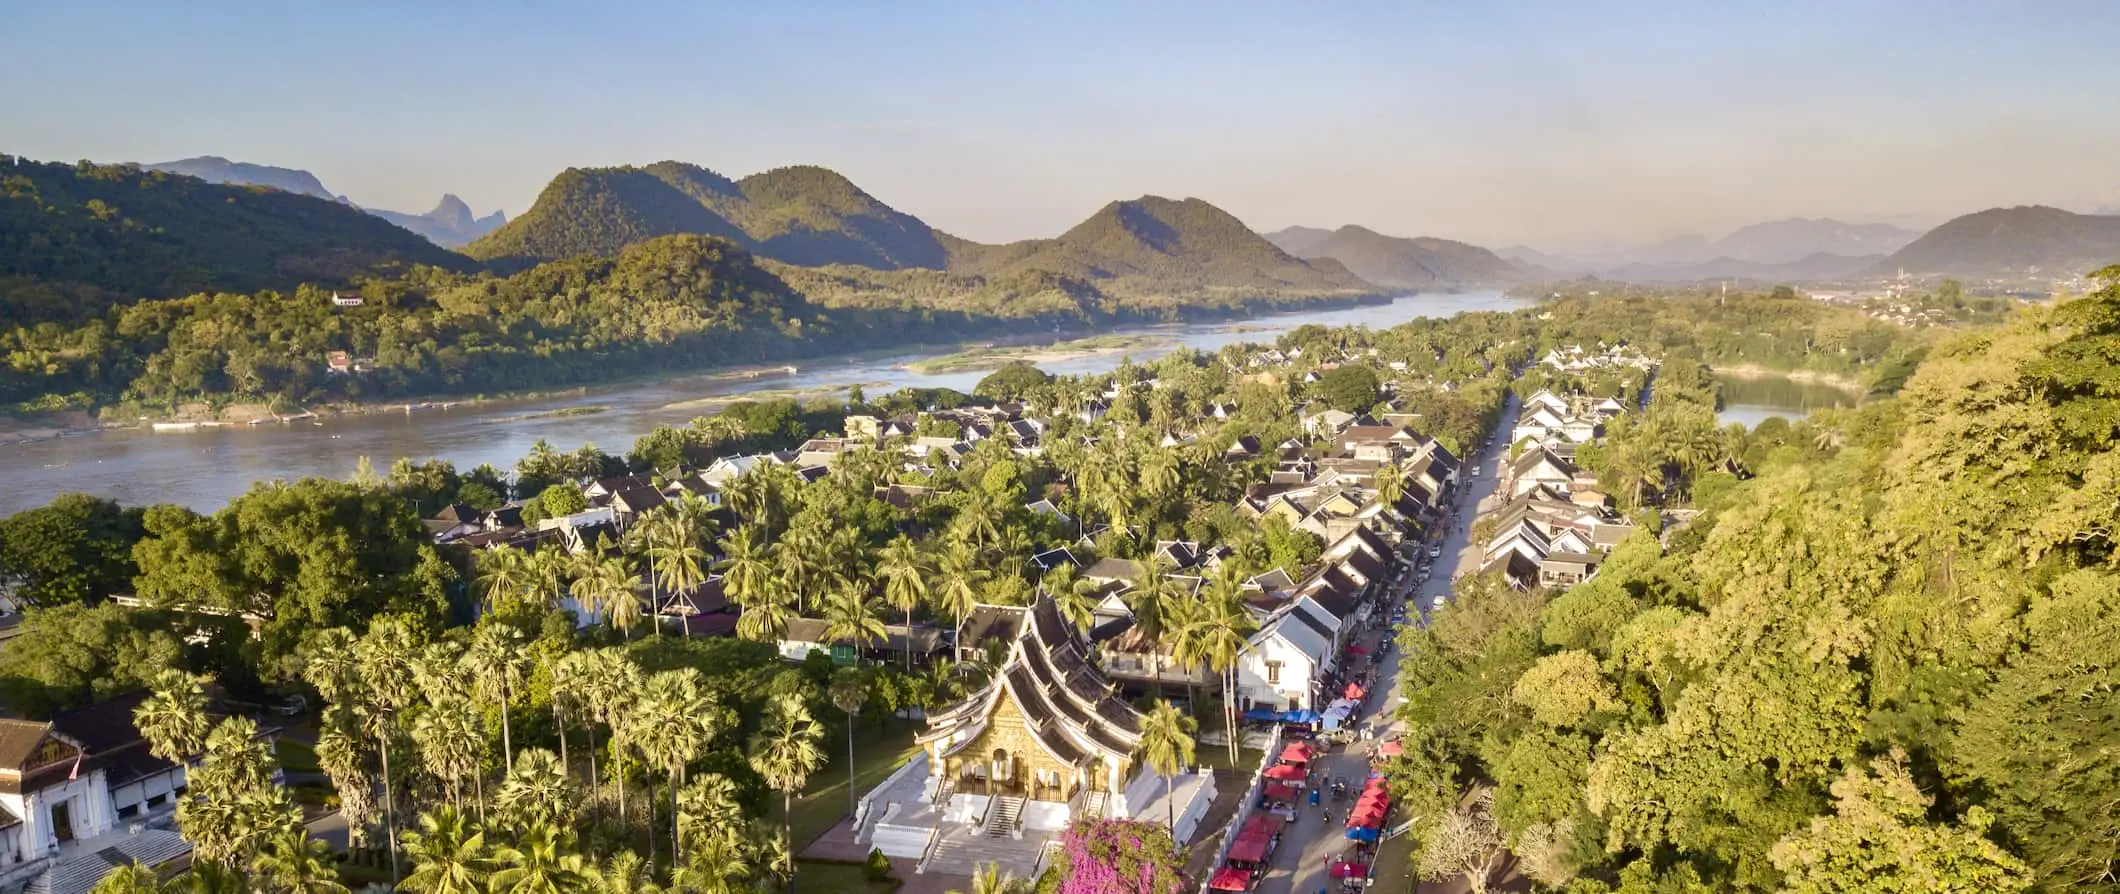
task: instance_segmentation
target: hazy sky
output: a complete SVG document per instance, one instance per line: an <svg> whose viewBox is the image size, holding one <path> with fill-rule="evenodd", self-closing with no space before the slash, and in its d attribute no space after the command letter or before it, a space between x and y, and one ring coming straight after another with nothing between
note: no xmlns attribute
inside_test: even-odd
<svg viewBox="0 0 2120 894"><path fill-rule="evenodd" d="M1928 223L1985 206L2041 202L2079 208L2120 197L2120 2L1915 2L1455 3L907 2L812 3L284 2L9 0L0 4L0 150L36 158L158 161L203 154L306 169L362 205L419 211L450 190L481 211L521 212L560 168L682 159L734 176L798 161L835 167L882 200L965 238L1000 240L1055 234L1111 199L1150 193L1214 201L1259 229L1358 222L1391 233L1565 246L1638 240L1794 215Z"/></svg>

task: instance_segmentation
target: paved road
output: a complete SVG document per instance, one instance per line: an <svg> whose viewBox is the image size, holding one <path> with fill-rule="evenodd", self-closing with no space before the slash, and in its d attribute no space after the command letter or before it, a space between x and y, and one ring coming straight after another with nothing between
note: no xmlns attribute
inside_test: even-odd
<svg viewBox="0 0 2120 894"><path fill-rule="evenodd" d="M1476 570L1480 561L1477 546L1470 543L1470 530L1479 503L1497 488L1496 468L1507 448L1506 435L1514 426L1519 404L1511 395L1489 449L1462 467L1457 509L1446 524L1441 543L1442 551L1425 583L1408 582L1394 598L1419 605L1408 605L1409 614L1422 615L1439 597L1447 598L1455 574ZM1328 858L1339 858L1352 853L1353 843L1344 837L1346 810L1351 802L1331 803L1328 799L1324 806L1332 808L1329 820L1307 805L1300 808L1297 822L1289 827L1271 863L1271 872L1257 885L1259 894L1313 894L1320 891L1337 891L1328 875ZM1386 682L1382 692L1371 695L1360 721L1377 723L1385 739L1397 725L1391 714L1399 705L1398 650L1394 648L1379 661L1377 680ZM1335 748L1319 760L1315 779L1338 777L1349 781L1350 798L1370 770L1364 743ZM1372 644L1386 632L1364 633L1364 641Z"/></svg>

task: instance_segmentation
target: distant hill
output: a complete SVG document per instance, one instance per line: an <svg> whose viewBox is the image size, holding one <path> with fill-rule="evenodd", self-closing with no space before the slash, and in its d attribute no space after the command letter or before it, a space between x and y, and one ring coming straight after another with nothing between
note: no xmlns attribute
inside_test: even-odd
<svg viewBox="0 0 2120 894"><path fill-rule="evenodd" d="M1106 291L1175 293L1225 291L1333 293L1375 292L1375 288L1337 263L1312 264L1287 253L1220 208L1194 197L1179 201L1152 195L1111 203L1058 237L991 247L951 240L951 271L987 276L1030 270L1045 271L1097 283Z"/></svg>
<svg viewBox="0 0 2120 894"><path fill-rule="evenodd" d="M470 266L466 260L390 223L343 204L278 189L215 184L190 176L143 169L137 166L42 163L0 155L0 320L76 317L145 298L172 297L203 291L250 291L289 288L301 282L344 283L354 277L424 264L460 269Z"/></svg>
<svg viewBox="0 0 2120 894"><path fill-rule="evenodd" d="M1853 224L1831 219L1791 218L1745 226L1711 245L1714 254L1745 261L1769 264L1786 263L1822 254L1844 256L1887 255L1914 241L1920 233L1889 224Z"/></svg>
<svg viewBox="0 0 2120 894"><path fill-rule="evenodd" d="M1784 263L1763 263L1728 257L1722 257L1695 264L1675 265L1632 264L1600 272L1600 276L1626 282L1687 282L1721 280L1747 281L1761 283L1788 283L1835 279L1861 274L1875 267L1885 256L1877 254L1852 256L1818 253Z"/></svg>
<svg viewBox="0 0 2120 894"><path fill-rule="evenodd" d="M434 209L423 214L414 214L376 209L365 209L369 213L416 233L443 247L458 248L491 232L506 223L506 216L499 210L485 217L475 217L469 207L454 194L445 194Z"/></svg>
<svg viewBox="0 0 2120 894"><path fill-rule="evenodd" d="M338 202L339 197L330 192L312 173L302 170L232 161L218 156L201 156L174 161L144 165L146 169L195 177L216 184L257 185Z"/></svg>
<svg viewBox="0 0 2120 894"><path fill-rule="evenodd" d="M1267 237L1292 255L1308 259L1330 258L1339 261L1353 274L1369 282L1384 285L1417 288L1456 284L1505 282L1522 278L1522 271L1488 249L1456 241L1430 237L1410 238L1387 236L1354 224L1330 232L1294 227ZM1313 237L1316 232L1326 232L1323 238Z"/></svg>
<svg viewBox="0 0 2120 894"><path fill-rule="evenodd" d="M1974 276L2037 271L2052 274L2080 273L2120 261L2120 216L2082 215L2043 205L1990 209L1952 219L1925 234L1874 267L1880 273L1904 268L1908 273Z"/></svg>
<svg viewBox="0 0 2120 894"><path fill-rule="evenodd" d="M835 172L812 166L779 168L734 181L696 165L667 161L646 166L567 170L549 184L527 212L467 247L467 254L484 259L542 260L579 255L610 255L627 245L662 235L694 233L725 237L768 258L805 266L845 264L881 269L942 268L948 259L940 237L924 223L875 199Z"/></svg>

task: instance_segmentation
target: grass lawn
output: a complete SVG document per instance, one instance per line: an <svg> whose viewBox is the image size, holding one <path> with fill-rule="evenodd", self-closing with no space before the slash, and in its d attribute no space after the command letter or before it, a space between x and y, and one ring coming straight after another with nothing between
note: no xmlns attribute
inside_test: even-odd
<svg viewBox="0 0 2120 894"><path fill-rule="evenodd" d="M283 770L290 772L321 772L314 747L306 743L286 738L275 739L275 752L277 760Z"/></svg>
<svg viewBox="0 0 2120 894"><path fill-rule="evenodd" d="M810 780L809 786L795 798L792 813L793 847L799 852L849 814L846 743L842 736L820 743L828 756L828 761ZM893 718L883 725L862 724L856 731L855 775L858 792L864 793L878 785L918 750L913 741L919 722ZM781 819L780 800L776 795L772 800L771 818L777 824Z"/></svg>
<svg viewBox="0 0 2120 894"><path fill-rule="evenodd" d="M901 885L902 881L870 882L863 874L862 867L843 863L798 860L795 864L795 874L791 890L797 894L889 894Z"/></svg>

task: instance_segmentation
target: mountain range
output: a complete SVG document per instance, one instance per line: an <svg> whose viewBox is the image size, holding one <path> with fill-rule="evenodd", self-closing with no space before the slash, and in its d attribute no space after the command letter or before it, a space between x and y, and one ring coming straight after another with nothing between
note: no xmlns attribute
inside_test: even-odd
<svg viewBox="0 0 2120 894"><path fill-rule="evenodd" d="M2120 216L2083 215L2043 205L1990 209L1952 219L1921 236L1875 267L1873 272L1886 273L1903 268L1909 273L1971 276L2004 273L2074 274L2120 262Z"/></svg>
<svg viewBox="0 0 2120 894"><path fill-rule="evenodd" d="M234 161L217 156L200 156L174 161L142 165L145 169L196 177L209 183L260 186L352 205L351 201L328 190L314 174L304 170ZM475 217L462 200L452 194L445 194L436 208L422 215L377 209L360 209L416 233L443 247L458 248L496 229L507 220L499 210L483 218Z"/></svg>
<svg viewBox="0 0 2120 894"><path fill-rule="evenodd" d="M1805 278L1847 275L1830 271L1846 268L1858 270L1868 266L1833 259L1881 258L1913 242L1921 233L1884 223L1857 224L1826 218L1790 218L1747 225L1715 240L1699 234L1687 234L1626 250L1584 256L1547 252L1520 245L1501 249L1498 254L1515 262L1568 273L1588 273L1649 281L1734 277L1801 275Z"/></svg>
<svg viewBox="0 0 2120 894"><path fill-rule="evenodd" d="M1429 237L1411 238L1388 236L1354 224L1334 230L1296 226L1268 234L1266 238L1292 255L1307 259L1333 259L1366 281L1389 286L1414 288L1510 282L1531 278L1530 272L1482 247L1445 239Z"/></svg>
<svg viewBox="0 0 2120 894"><path fill-rule="evenodd" d="M832 268L831 278L794 273L813 287L850 294L883 290L885 282L902 290L981 292L998 280L1073 294L1091 291L1113 300L1208 296L1213 293L1347 295L1373 293L1377 289L1334 261L1309 262L1289 255L1222 210L1200 199L1173 200L1154 196L1111 202L1060 236L992 246L952 236L877 199L834 171L814 166L782 167L734 180L697 165L668 161L637 167L567 169L547 185L527 212L464 250L473 257L509 266L581 255L606 255L646 239L685 232L723 237L787 268ZM954 280L884 274L914 271L946 274Z"/></svg>

